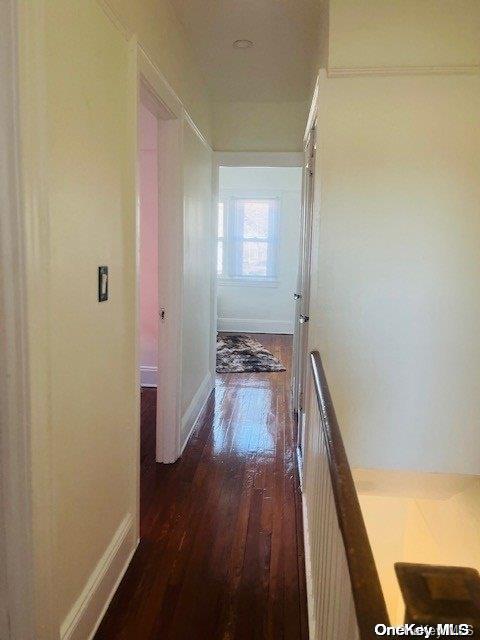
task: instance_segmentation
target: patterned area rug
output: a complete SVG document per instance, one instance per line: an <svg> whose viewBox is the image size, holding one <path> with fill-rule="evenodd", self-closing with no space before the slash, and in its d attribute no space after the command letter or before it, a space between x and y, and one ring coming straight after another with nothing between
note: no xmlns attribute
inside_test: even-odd
<svg viewBox="0 0 480 640"><path fill-rule="evenodd" d="M256 340L250 337L239 335L226 335L217 337L217 345L216 368L217 373L256 372L277 372L286 370L282 363L270 352Z"/></svg>

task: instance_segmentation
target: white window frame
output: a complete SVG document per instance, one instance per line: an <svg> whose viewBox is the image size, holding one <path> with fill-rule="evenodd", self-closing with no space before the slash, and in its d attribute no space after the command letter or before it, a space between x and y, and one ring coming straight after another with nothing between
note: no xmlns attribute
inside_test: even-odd
<svg viewBox="0 0 480 640"><path fill-rule="evenodd" d="M217 253L215 262L217 279L224 279L225 277L226 250L227 234L227 226L226 222L227 218L226 212L227 214L226 198L219 198L217 209L216 239L216 251ZM223 235L219 237L218 230L218 222L220 214L220 205L223 205ZM222 242L223 251L222 260L222 270L220 273L218 270L218 256L219 254L218 249L220 241Z"/></svg>
<svg viewBox="0 0 480 640"><path fill-rule="evenodd" d="M217 273L218 284L223 285L278 287L278 274L279 233L281 209L281 199L277 194L273 195L261 193L242 193L235 196L224 196L219 198L219 204L223 203L224 220L223 239L223 273ZM236 228L238 224L238 203L244 201L265 201L274 202L274 212L272 224L273 228L269 232L268 238L244 238L237 235ZM240 252L236 251L236 246L240 246L246 241L257 242L264 242L270 246L272 250L268 251L267 276L257 276L239 275L239 260ZM217 231L217 251L219 238Z"/></svg>

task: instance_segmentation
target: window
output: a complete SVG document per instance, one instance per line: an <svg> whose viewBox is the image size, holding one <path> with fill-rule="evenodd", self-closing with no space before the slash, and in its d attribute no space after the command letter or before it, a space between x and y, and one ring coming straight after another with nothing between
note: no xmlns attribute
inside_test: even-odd
<svg viewBox="0 0 480 640"><path fill-rule="evenodd" d="M261 199L232 198L219 203L218 216L218 236L217 271L220 278L228 280L234 280L242 282L268 282L275 281L277 276L276 272L278 237L278 199Z"/></svg>

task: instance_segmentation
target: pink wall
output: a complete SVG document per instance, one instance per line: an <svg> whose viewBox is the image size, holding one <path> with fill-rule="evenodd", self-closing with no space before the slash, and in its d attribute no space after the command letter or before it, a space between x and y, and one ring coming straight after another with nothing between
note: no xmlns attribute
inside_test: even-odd
<svg viewBox="0 0 480 640"><path fill-rule="evenodd" d="M158 247L158 126L157 118L141 104L139 123L140 128L139 135L140 148L139 153L140 175L140 366L156 367L158 363ZM141 377L143 383L152 382L150 374L150 381L145 373Z"/></svg>

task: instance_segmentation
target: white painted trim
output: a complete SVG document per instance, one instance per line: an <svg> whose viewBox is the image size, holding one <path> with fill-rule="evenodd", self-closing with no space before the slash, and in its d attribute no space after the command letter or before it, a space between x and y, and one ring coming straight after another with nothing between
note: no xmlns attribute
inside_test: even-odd
<svg viewBox="0 0 480 640"><path fill-rule="evenodd" d="M137 58L137 44L134 36L128 42L128 76L129 90L127 105L127 114L129 126L126 140L129 150L129 166L133 188L132 193L131 207L135 213L133 217L131 232L134 239L134 248L135 256L134 267L137 277L135 281L134 300L135 309L133 334L134 338L134 360L136 364L139 360L140 346L139 335L140 317L139 290L138 285L140 268L139 263L139 229L137 189L139 184L138 165L138 81ZM138 537L140 530L140 458L141 438L140 417L141 413L140 390L140 373L139 368L135 367L133 384L134 388L134 411L135 421L134 425L135 435L134 445L131 449L131 460L130 467L132 475L131 485L129 488L132 493L131 503L135 505L134 510L134 527Z"/></svg>
<svg viewBox="0 0 480 640"><path fill-rule="evenodd" d="M315 175L316 143L318 132L315 119L315 125L308 134L305 143L305 164L303 172L302 189L302 209L299 256L296 291L301 296L295 300L292 379L293 403L294 410L301 417L302 394L305 390L305 368L307 364L307 351L309 324L302 324L297 320L303 315L309 317L311 276L312 229L315 200ZM319 72L318 78L319 88L324 78L324 74ZM318 118L319 98L317 92L316 101L316 114ZM299 429L298 434L303 440L303 431Z"/></svg>
<svg viewBox="0 0 480 640"><path fill-rule="evenodd" d="M138 545L138 539L135 533L134 520L131 514L127 514L120 524L106 549L89 578L82 592L67 615L60 627L60 640L91 640L95 633L112 599L119 584L125 573Z"/></svg>
<svg viewBox="0 0 480 640"><path fill-rule="evenodd" d="M22 218L19 155L20 149L17 51L18 41L17 0L5 0L0 6L0 212L0 323L2 327L0 336L0 637L9 640L33 640L35 636L33 624L33 561L31 527L31 490L29 438L30 430L30 407L28 389L27 311L26 306L26 275L24 259L24 222Z"/></svg>
<svg viewBox="0 0 480 640"><path fill-rule="evenodd" d="M303 152L234 152L214 151L214 158L217 166L246 167L303 167Z"/></svg>
<svg viewBox="0 0 480 640"><path fill-rule="evenodd" d="M293 334L294 326L294 321L274 321L267 319L251 319L229 318L218 318L218 331L228 332L251 333Z"/></svg>
<svg viewBox="0 0 480 640"><path fill-rule="evenodd" d="M118 30L121 32L126 40L129 40L133 34L124 20L120 16L117 11L113 7L109 0L97 0L99 4L107 16Z"/></svg>
<svg viewBox="0 0 480 640"><path fill-rule="evenodd" d="M316 624L314 600L314 591L312 579L312 557L310 543L309 523L308 516L307 502L305 494L302 494L302 511L303 527L304 543L305 565L306 580L307 600L309 635L310 638L316 638Z"/></svg>
<svg viewBox="0 0 480 640"><path fill-rule="evenodd" d="M184 120L191 128L205 147L211 152L213 152L212 148L205 137L201 131L197 126L192 118L184 106Z"/></svg>
<svg viewBox="0 0 480 640"><path fill-rule="evenodd" d="M207 401L213 389L215 384L210 371L209 371L202 382L194 396L189 406L185 412L182 419L182 440L181 451L182 453L193 431Z"/></svg>
<svg viewBox="0 0 480 640"><path fill-rule="evenodd" d="M146 51L141 44L137 42L138 68L139 74L147 85L152 93L172 114L172 118L182 118L183 106L180 99L172 88L163 74Z"/></svg>
<svg viewBox="0 0 480 640"><path fill-rule="evenodd" d="M21 157L22 229L24 256L15 280L18 287L22 288L22 273L25 274L26 287L24 291L27 315L24 321L27 347L29 429L27 433L28 451L33 453L24 468L31 474L31 517L33 569L33 615L36 640L49 640L58 637L58 625L55 616L55 600L56 586L54 582L53 565L55 538L53 468L52 460L50 330L50 279L51 275L50 216L47 173L45 160L48 156L48 129L47 124L45 19L47 0L38 0L34 2L18 2L19 74ZM30 309L35 319L30 321Z"/></svg>
<svg viewBox="0 0 480 640"><path fill-rule="evenodd" d="M480 74L480 65L461 65L457 66L419 66L363 67L329 67L327 71L327 76L331 78L377 76L383 77L392 76L433 75L476 75Z"/></svg>
<svg viewBox="0 0 480 640"><path fill-rule="evenodd" d="M303 139L304 143L304 148L307 143L308 138L317 118L319 91L321 79L321 74L325 72L322 71L321 70L317 76L313 93L310 107ZM304 154L302 154L302 167L304 162Z"/></svg>
<svg viewBox="0 0 480 640"><path fill-rule="evenodd" d="M154 366L140 365L140 385L143 387L152 387L156 388L157 386L158 367Z"/></svg>
<svg viewBox="0 0 480 640"><path fill-rule="evenodd" d="M218 304L217 254L218 248L217 240L218 226L218 204L220 199L219 190L219 166L216 160L215 153L212 153L212 200L211 229L210 233L211 239L211 291L212 301L210 319L210 349L209 366L212 379L215 380L216 372L216 348L217 326Z"/></svg>
<svg viewBox="0 0 480 640"><path fill-rule="evenodd" d="M218 277L218 286L223 287L237 287L235 286L245 287L277 288L279 287L279 283L278 279L266 279L262 280L258 279L248 279L248 277L243 277L242 276L229 278L227 277Z"/></svg>
<svg viewBox="0 0 480 640"><path fill-rule="evenodd" d="M158 462L172 463L179 457L181 438L181 380L183 259L183 106L158 69L140 46L136 44L134 53L136 70L132 92L142 101L148 98L148 104L157 116L159 124L158 132L159 172L159 190L164 194L159 204L159 237L158 241L159 263L159 305L167 310L165 319L158 324L158 354L162 370L168 371L168 376L163 376L157 380L157 423L156 458ZM139 315L139 288L140 284L139 261L139 200L137 196L137 254L136 258L137 278L137 318ZM137 370L141 371L138 359L139 325L137 320ZM137 136L138 124L136 120L132 126ZM136 193L139 189L138 167Z"/></svg>

